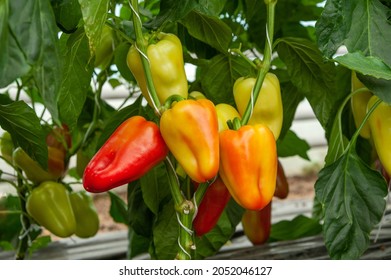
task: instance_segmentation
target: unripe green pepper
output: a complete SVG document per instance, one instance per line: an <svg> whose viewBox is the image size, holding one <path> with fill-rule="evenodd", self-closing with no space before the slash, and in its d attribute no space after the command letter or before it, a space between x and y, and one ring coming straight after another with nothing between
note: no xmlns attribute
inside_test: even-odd
<svg viewBox="0 0 391 280"><path fill-rule="evenodd" d="M353 95L351 99L351 103L353 118L357 129L360 126L365 117L367 110L367 106L369 99L374 95L368 90L364 91L361 91ZM351 76L352 92L365 87L357 77L355 72L353 71ZM369 139L370 137L370 130L368 122L364 124L364 125L359 134L364 138Z"/></svg>
<svg viewBox="0 0 391 280"><path fill-rule="evenodd" d="M171 95L179 95L186 99L188 96L188 84L184 66L182 45L178 37L173 34L160 33L157 37L160 40L155 44L150 44L147 48L147 52L146 54L149 60L153 83L160 102L162 105ZM147 89L146 80L139 52L133 44L129 50L127 57L127 63L130 70L137 81L143 95L151 106L152 102Z"/></svg>
<svg viewBox="0 0 391 280"><path fill-rule="evenodd" d="M258 124L264 124L268 126L273 133L276 140L278 139L281 131L283 119L283 111L279 80L278 80L277 76L272 73L267 73L264 80L257 99L253 107L252 115L248 122L249 125ZM248 104L251 99L252 92L256 81L256 78L247 78L241 77L234 82L233 92L235 101L238 111L242 117L245 112Z"/></svg>
<svg viewBox="0 0 391 280"><path fill-rule="evenodd" d="M61 237L68 237L74 234L76 229L76 222L67 190L64 185L56 182L48 181L42 183L37 187L32 190L27 199L26 206L27 213L42 226L55 235Z"/></svg>
<svg viewBox="0 0 391 280"><path fill-rule="evenodd" d="M76 226L75 235L81 238L88 238L94 236L98 232L99 228L99 218L91 196L84 191L78 192L73 192L69 195L72 207L76 221Z"/></svg>
<svg viewBox="0 0 391 280"><path fill-rule="evenodd" d="M1 149L1 155L7 160L12 163L12 155L14 147L11 136L9 132L5 131L2 136L1 139L0 145Z"/></svg>
<svg viewBox="0 0 391 280"><path fill-rule="evenodd" d="M388 104L382 101L376 108L372 113L369 118L369 126L374 145L380 161L384 168L387 173L391 175L391 105ZM375 94L370 99L368 103L368 109L372 107L379 99Z"/></svg>
<svg viewBox="0 0 391 280"><path fill-rule="evenodd" d="M33 182L38 184L45 181L55 181L59 179L61 175L56 172L52 173L43 169L39 163L31 158L21 147L17 147L14 151L12 156L14 165L22 169L24 172L27 178Z"/></svg>

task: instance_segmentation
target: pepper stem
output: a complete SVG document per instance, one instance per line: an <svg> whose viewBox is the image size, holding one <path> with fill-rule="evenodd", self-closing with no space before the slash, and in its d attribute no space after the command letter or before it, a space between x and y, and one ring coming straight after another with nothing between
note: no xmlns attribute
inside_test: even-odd
<svg viewBox="0 0 391 280"><path fill-rule="evenodd" d="M277 0L270 0L265 2L267 9L267 13L266 36L267 40L266 40L264 52L264 57L262 63L260 63L259 69L256 81L252 92L251 97L247 106L245 112L242 117L241 125L246 125L251 117L253 110L254 105L258 99L259 93L266 75L270 70L272 51L273 45L274 25L275 11L275 7L277 3Z"/></svg>

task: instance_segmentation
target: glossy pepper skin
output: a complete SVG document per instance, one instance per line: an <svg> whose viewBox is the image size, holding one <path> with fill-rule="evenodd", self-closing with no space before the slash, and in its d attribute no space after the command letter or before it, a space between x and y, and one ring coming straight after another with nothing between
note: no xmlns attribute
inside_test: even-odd
<svg viewBox="0 0 391 280"><path fill-rule="evenodd" d="M372 113L369 118L369 125L372 139L377 153L380 161L383 167L388 174L391 174L391 105L388 104L382 101L376 108ZM368 103L368 109L372 107L379 99L378 97L374 95L375 96L371 97Z"/></svg>
<svg viewBox="0 0 391 280"><path fill-rule="evenodd" d="M247 237L253 245L260 245L266 243L270 236L271 226L271 218L272 202L268 203L263 209L258 211L246 210L242 217L242 224L244 232Z"/></svg>
<svg viewBox="0 0 391 280"><path fill-rule="evenodd" d="M188 83L184 67L183 54L182 45L178 37L173 34L167 33L160 33L158 36L159 41L155 44L150 44L147 48L147 55L150 64L153 83L155 87L160 103L164 104L168 97L174 95L178 95L187 98L188 94ZM148 93L146 80L139 52L134 45L130 47L127 57L127 64L130 70L137 81L143 95L151 106L152 104L151 99Z"/></svg>
<svg viewBox="0 0 391 280"><path fill-rule="evenodd" d="M78 192L73 192L69 194L71 204L73 211L75 217L76 223L75 235L81 238L88 238L94 236L98 232L100 223L96 208L93 203L92 197L84 191Z"/></svg>
<svg viewBox="0 0 391 280"><path fill-rule="evenodd" d="M353 117L355 124L356 128L360 128L359 127L364 119L367 111L367 106L369 99L374 95L368 90L360 92L353 95L351 99L351 105ZM353 71L351 76L352 92L365 87L357 77L355 72ZM360 132L360 134L363 138L370 139L370 130L368 122L366 122Z"/></svg>
<svg viewBox="0 0 391 280"><path fill-rule="evenodd" d="M246 209L253 210L259 210L265 207L272 199L275 191L277 171L277 153L275 140L272 131L265 125L259 124L257 125L247 125L243 126L238 130L227 130L220 132L220 169L219 173L223 181L229 190L232 196L239 205Z"/></svg>
<svg viewBox="0 0 391 280"><path fill-rule="evenodd" d="M225 207L230 200L231 196L227 188L219 176L217 179L208 187L200 204L198 207L198 211L193 223L194 230L197 236L201 236L209 232L217 223Z"/></svg>
<svg viewBox="0 0 391 280"><path fill-rule="evenodd" d="M285 199L288 196L289 192L289 184L282 164L279 159L278 161L277 172L276 187L275 191L274 196L281 199Z"/></svg>
<svg viewBox="0 0 391 280"><path fill-rule="evenodd" d="M61 237L68 237L74 234L76 229L76 222L67 190L64 185L56 182L47 181L42 183L37 187L33 189L27 199L26 205L26 209L29 215L35 219L39 224L55 235Z"/></svg>
<svg viewBox="0 0 391 280"><path fill-rule="evenodd" d="M138 179L145 174L152 168L164 159L168 153L168 149L160 133L159 128L155 123L151 122L140 116L134 116L123 122L114 132L94 156L85 168L83 176L83 184L85 189L90 192L95 193L104 192L114 188Z"/></svg>
<svg viewBox="0 0 391 280"><path fill-rule="evenodd" d="M272 73L267 73L263 83L258 97L253 109L252 115L248 122L251 125L264 123L272 130L276 141L278 138L281 131L283 119L283 111L280 87L280 84L277 76ZM247 78L241 77L234 82L233 92L236 106L241 116L245 113L247 105L250 100L253 88L257 79L253 78Z"/></svg>
<svg viewBox="0 0 391 280"><path fill-rule="evenodd" d="M13 152L12 157L14 165L22 169L28 179L34 183L38 184L47 181L55 181L60 178L62 173L58 173L57 166L49 165L49 170L47 171L43 169L39 163L31 158L21 147L17 147ZM54 152L50 148L48 151L49 153ZM51 168L56 169L51 173ZM50 155L49 156L50 159Z"/></svg>
<svg viewBox="0 0 391 280"><path fill-rule="evenodd" d="M172 153L189 177L195 182L202 183L212 179L217 175L219 168L219 146L218 123L216 111L212 102L206 99L192 100L184 100L174 103L172 107L163 113L160 120L160 127L163 138Z"/></svg>

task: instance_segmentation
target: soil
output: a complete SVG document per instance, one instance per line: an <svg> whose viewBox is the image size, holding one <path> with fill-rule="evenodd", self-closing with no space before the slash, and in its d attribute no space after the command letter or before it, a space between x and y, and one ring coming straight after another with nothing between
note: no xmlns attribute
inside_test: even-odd
<svg viewBox="0 0 391 280"><path fill-rule="evenodd" d="M290 190L287 199L312 199L314 196L314 186L317 179L317 173L312 173L301 176L292 176L287 178L288 180ZM110 209L110 199L108 194L101 194L97 195L94 195L94 202L99 214L100 221L101 223L100 228L100 232L107 232L121 230L126 229L126 226L115 222L110 215L109 211ZM127 200L126 195L126 190L116 193L125 201Z"/></svg>

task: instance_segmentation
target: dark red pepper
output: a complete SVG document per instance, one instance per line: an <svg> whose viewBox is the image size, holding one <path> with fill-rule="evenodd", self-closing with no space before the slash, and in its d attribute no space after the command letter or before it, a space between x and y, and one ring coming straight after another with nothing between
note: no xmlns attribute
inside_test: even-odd
<svg viewBox="0 0 391 280"><path fill-rule="evenodd" d="M114 132L94 156L85 168L83 176L83 185L86 190L93 193L104 192L138 179L148 172L152 168L164 159L168 153L168 149L160 133L159 127L155 123L146 120L140 116L134 116L123 122Z"/></svg>
<svg viewBox="0 0 391 280"><path fill-rule="evenodd" d="M229 191L219 176L217 179L208 187L200 204L198 207L198 211L196 216L193 222L194 229L197 236L201 236L205 234L211 230L215 226L225 207L231 197Z"/></svg>
<svg viewBox="0 0 391 280"><path fill-rule="evenodd" d="M253 211L255 210L246 210L242 218L242 224L244 232L247 237L253 245L258 245L266 243L270 236L271 224L271 219L272 201L263 208L264 209Z"/></svg>
<svg viewBox="0 0 391 280"><path fill-rule="evenodd" d="M279 159L278 161L277 172L276 187L275 191L274 196L281 199L285 199L288 196L289 192L289 184L283 167Z"/></svg>

